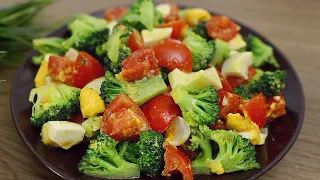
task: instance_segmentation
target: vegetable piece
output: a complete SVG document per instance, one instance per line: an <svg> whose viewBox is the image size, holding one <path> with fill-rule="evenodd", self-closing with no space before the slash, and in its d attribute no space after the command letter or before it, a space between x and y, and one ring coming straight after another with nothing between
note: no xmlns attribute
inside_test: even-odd
<svg viewBox="0 0 320 180"><path fill-rule="evenodd" d="M240 107L245 115L247 117L248 117L260 127L258 128L262 128L266 123L266 115L267 107L265 98L263 94L261 93L259 94L248 101L240 105Z"/></svg>
<svg viewBox="0 0 320 180"><path fill-rule="evenodd" d="M169 15L165 16L163 16L165 19L164 18L165 22L170 22L172 21L179 20L179 13L180 7L179 9L178 5L173 2L168 2L168 3L170 6L170 11Z"/></svg>
<svg viewBox="0 0 320 180"><path fill-rule="evenodd" d="M143 41L145 46L152 46L157 45L160 41L165 39L171 37L173 30L173 28L172 27L168 27L166 28L156 28L150 31L151 30L142 30L141 34L142 34Z"/></svg>
<svg viewBox="0 0 320 180"><path fill-rule="evenodd" d="M80 93L80 89L68 86L63 84L59 84L51 83L51 84L32 89L29 96L29 101L33 103L32 109L31 120L31 124L35 126L41 126L48 121L62 121L70 118L72 113L76 112L79 107L79 102L78 98Z"/></svg>
<svg viewBox="0 0 320 180"><path fill-rule="evenodd" d="M36 88L37 87L38 87L42 86L46 84L45 78L47 77L49 73L48 72L48 63L47 61L43 61L42 60L41 65L38 71L34 80Z"/></svg>
<svg viewBox="0 0 320 180"><path fill-rule="evenodd" d="M215 89L211 86L206 88L202 90L197 89L190 86L182 85L178 85L172 90L171 94L175 102L175 103L179 105L182 111L183 116L187 123L192 127L200 125L206 125L210 126L218 118L219 110L218 99L219 99Z"/></svg>
<svg viewBox="0 0 320 180"><path fill-rule="evenodd" d="M102 117L103 116L99 116L97 117L90 117L81 124L81 125L85 130L85 136L88 137L92 137L99 134L99 131L101 127Z"/></svg>
<svg viewBox="0 0 320 180"><path fill-rule="evenodd" d="M66 150L77 144L78 144L83 140L85 132L84 128L80 125L79 124L67 121L51 121L44 124L41 131L42 141L44 144L49 146L62 148Z"/></svg>
<svg viewBox="0 0 320 180"><path fill-rule="evenodd" d="M183 41L183 42L190 50L192 54L193 62L193 71L198 71L207 67L209 62L210 62L214 54L215 50L213 41L211 41L207 42L206 39L203 38L195 33L191 31L189 32L188 32L187 36Z"/></svg>
<svg viewBox="0 0 320 180"><path fill-rule="evenodd" d="M160 75L160 71L158 65L158 61L155 56L155 54L152 48L150 47L145 47L143 48L138 50L134 52L122 62L122 71L121 73L125 80L130 82L143 79L145 77L151 77L155 76Z"/></svg>
<svg viewBox="0 0 320 180"><path fill-rule="evenodd" d="M180 151L174 146L170 144L167 142L164 143L164 148L166 149L164 157L165 161L165 166L163 171L162 172L162 176L171 177L171 175L177 172L177 171L182 174L183 180L192 180L194 179L190 161L186 155Z"/></svg>
<svg viewBox="0 0 320 180"><path fill-rule="evenodd" d="M244 103L243 99L239 96L235 94L231 94L233 93L223 91L218 93L219 95L219 104L220 108L219 117L221 119L226 118L229 113L236 113L240 111L240 110L239 106L243 103Z"/></svg>
<svg viewBox="0 0 320 180"><path fill-rule="evenodd" d="M281 95L277 96L275 96L268 98L266 104L267 102L267 119L270 120L277 118L286 114L285 104L286 104L284 97Z"/></svg>
<svg viewBox="0 0 320 180"><path fill-rule="evenodd" d="M111 8L107 9L104 13L104 18L108 21L116 20L117 21L119 20L127 13L128 9L127 7L121 7L117 8Z"/></svg>
<svg viewBox="0 0 320 180"><path fill-rule="evenodd" d="M58 55L62 55L66 52L65 51L61 46L61 45L64 40L64 39L56 37L51 37L47 38L41 38L35 39L32 41L33 45L33 48L38 51L42 53L42 54L46 54L48 53Z"/></svg>
<svg viewBox="0 0 320 180"><path fill-rule="evenodd" d="M229 46L231 50L237 50L246 49L244 48L248 45L247 44L244 40L241 34L237 34L235 37L228 42Z"/></svg>
<svg viewBox="0 0 320 180"><path fill-rule="evenodd" d="M253 66L256 67L261 67L265 65L265 64L269 64L277 68L281 67L275 58L273 52L273 48L270 46L266 44L257 37L251 34L245 39L248 45L247 46L247 50L252 52L253 54Z"/></svg>
<svg viewBox="0 0 320 180"><path fill-rule="evenodd" d="M137 143L132 143L128 141L123 141L119 143L118 143L116 148L117 148L118 151L120 156L125 160L133 163L137 163L137 159L140 157L139 147Z"/></svg>
<svg viewBox="0 0 320 180"><path fill-rule="evenodd" d="M121 65L122 61L128 57L131 53L131 49L124 45L120 38L128 32L125 30L119 30L110 36L109 40L96 48L96 54L103 59L103 64L105 68L110 70L115 73L119 73L121 70Z"/></svg>
<svg viewBox="0 0 320 180"><path fill-rule="evenodd" d="M130 36L128 42L128 46L131 50L133 52L137 50L142 48L144 46L142 37L139 31L135 30L134 29Z"/></svg>
<svg viewBox="0 0 320 180"><path fill-rule="evenodd" d="M194 26L201 22L205 21L209 21L211 19L211 15L207 10L200 8L192 8L185 12L184 17L185 18L183 18L188 25L193 26Z"/></svg>
<svg viewBox="0 0 320 180"><path fill-rule="evenodd" d="M106 78L104 82L102 83L101 88L101 95L107 104L109 103L116 97L121 93L126 94L136 102L139 106L143 104L154 97L161 94L165 91L167 87L161 76L159 76L148 78L130 83L125 82L115 79L112 73L108 72L106 72Z"/></svg>
<svg viewBox="0 0 320 180"><path fill-rule="evenodd" d="M214 39L218 38L220 39L228 42L232 39L239 33L240 27L227 17L223 16L212 16L211 20L206 24L207 31L209 35L210 36Z"/></svg>
<svg viewBox="0 0 320 180"><path fill-rule="evenodd" d="M233 90L230 84L227 80L227 78L226 78L218 71L217 71L222 85L222 89L223 91L227 92L231 92L232 94ZM218 92L222 90L220 89L220 90Z"/></svg>
<svg viewBox="0 0 320 180"><path fill-rule="evenodd" d="M99 113L103 113L105 110L105 105L103 100L97 92L89 88L83 88L82 90L81 88L79 99L80 103L80 107L82 114L83 117L86 118L98 115Z"/></svg>
<svg viewBox="0 0 320 180"><path fill-rule="evenodd" d="M261 168L257 162L255 156L255 150L254 146L250 144L248 140L243 138L234 131L220 130L211 130L205 126L200 126L200 131L204 136L217 143L219 148L219 151L217 155L214 159L203 159L202 163L204 163L211 173L221 174L226 173L244 170L245 171L251 169Z"/></svg>
<svg viewBox="0 0 320 180"><path fill-rule="evenodd" d="M78 170L83 173L91 176L107 178L136 178L140 176L140 170L138 165L127 161L122 158L118 153L116 149L116 141L108 136L107 134L101 133L97 139L90 141L90 144L85 154L78 165Z"/></svg>
<svg viewBox="0 0 320 180"><path fill-rule="evenodd" d="M192 28L193 32L194 32L204 38L208 40L209 40L213 39L208 35L206 28L206 26L207 22L203 21L204 22L199 22L197 25Z"/></svg>
<svg viewBox="0 0 320 180"><path fill-rule="evenodd" d="M145 116L141 110L135 102L128 96L124 94L120 94L107 106L106 110L103 115L103 121L101 129L101 132L105 132L107 134L111 137L119 141L131 138L133 138L141 133L146 131L150 128L147 120Z"/></svg>
<svg viewBox="0 0 320 180"><path fill-rule="evenodd" d="M230 53L230 57L223 63L221 71L222 75L226 76L226 77L230 76L234 76L239 77L245 80L248 80L249 78L248 73L248 69L252 64L252 53L250 52L244 52L240 53L240 52L233 51Z"/></svg>
<svg viewBox="0 0 320 180"><path fill-rule="evenodd" d="M72 85L72 77L74 70L73 66L75 62L66 57L56 56L50 56L49 58L48 67L49 73L52 79L60 82L65 83L69 85Z"/></svg>
<svg viewBox="0 0 320 180"><path fill-rule="evenodd" d="M261 92L262 92L265 97L268 98L279 94L281 90L283 90L285 87L286 71L282 70L278 70L274 72L266 71L260 78L260 79L253 81L248 84L248 87L252 93L257 94Z"/></svg>
<svg viewBox="0 0 320 180"><path fill-rule="evenodd" d="M149 176L155 176L159 174L160 174L161 168L163 163L164 149L162 145L164 143L164 139L160 133L150 130L140 134L140 139L138 143L140 156L137 160L137 162L139 165L141 172Z"/></svg>
<svg viewBox="0 0 320 180"><path fill-rule="evenodd" d="M228 76L227 79L233 89L234 88L239 87L239 86L244 84L248 84L248 82L251 82L256 73L255 67L254 69L252 66L249 66L248 71L247 69L247 73L248 79L244 79L240 77L234 76Z"/></svg>
<svg viewBox="0 0 320 180"><path fill-rule="evenodd" d="M250 120L250 118L241 116L239 113L235 114L230 113L227 115L226 122L226 126L228 129L235 130L240 134L243 136L245 135L245 138L250 140L249 141L253 144L256 145L260 144L261 140L264 140L260 138L260 130L257 124Z"/></svg>
<svg viewBox="0 0 320 180"><path fill-rule="evenodd" d="M159 62L158 65L166 68L171 71L177 68L185 72L192 72L192 55L190 51L187 46L183 44L179 41L171 39L165 39L163 42L154 47L154 49L155 55Z"/></svg>
<svg viewBox="0 0 320 180"><path fill-rule="evenodd" d="M229 44L226 42L217 38L217 39L214 40L215 46L215 53L210 63L208 64L215 66L222 65L223 61L229 57L230 49Z"/></svg>
<svg viewBox="0 0 320 180"><path fill-rule="evenodd" d="M126 24L127 24L134 28L139 30L146 29L151 30L156 26L162 23L163 22L163 18L161 14L157 11L154 4L152 0L137 0L131 7L125 15L121 18L120 22Z"/></svg>
<svg viewBox="0 0 320 180"><path fill-rule="evenodd" d="M241 85L237 87L233 90L233 93L238 95L242 97L243 99L248 100L252 97L251 92L250 94L250 90L247 85Z"/></svg>
<svg viewBox="0 0 320 180"><path fill-rule="evenodd" d="M203 70L197 71L199 72L187 73L183 72L178 69L176 69L169 73L168 77L170 82L171 88L175 88L179 84L183 85L187 85L195 88L202 89L206 88L207 87L212 86L218 90L222 88L222 85L217 71L214 67L210 67L209 69Z"/></svg>
<svg viewBox="0 0 320 180"><path fill-rule="evenodd" d="M90 88L95 91L99 94L101 94L100 88L101 88L102 83L105 79L104 75L103 77L100 77L93 80L87 84L86 85L84 88Z"/></svg>
<svg viewBox="0 0 320 180"><path fill-rule="evenodd" d="M66 50L67 50L72 47L85 48L83 49L78 49L81 50L92 50L93 47L90 47L90 45L97 45L102 42L106 41L108 36L107 29L105 29L107 26L107 22L103 19L92 16L85 14L83 14L78 16L72 21L68 24L68 28L71 32L71 36L62 43L62 47ZM91 43L89 44L87 46L87 43Z"/></svg>
<svg viewBox="0 0 320 180"><path fill-rule="evenodd" d="M179 146L185 143L188 139L190 135L190 128L189 126L182 117L178 116L177 116L166 131L166 142L169 142L170 144L175 146Z"/></svg>
<svg viewBox="0 0 320 180"><path fill-rule="evenodd" d="M170 28L170 26L173 30L171 36L171 38L176 39L181 39L181 35L183 28L185 25L184 21L180 20L176 20L178 21L172 21L166 24L161 24L163 25L158 26L158 28Z"/></svg>
<svg viewBox="0 0 320 180"><path fill-rule="evenodd" d="M181 115L181 111L178 105L177 106L171 96L164 94L157 96L150 100L142 106L142 110L146 117L149 122L152 129L153 130L157 132L163 133L169 126L176 117Z"/></svg>

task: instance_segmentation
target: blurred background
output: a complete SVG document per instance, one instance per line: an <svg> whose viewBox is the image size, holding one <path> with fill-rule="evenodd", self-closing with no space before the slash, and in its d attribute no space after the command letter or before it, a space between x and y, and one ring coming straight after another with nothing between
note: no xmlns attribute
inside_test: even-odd
<svg viewBox="0 0 320 180"><path fill-rule="evenodd" d="M266 37L272 42L286 55L293 65L302 81L306 98L306 114L303 129L296 143L287 155L270 171L260 179L280 179L284 180L288 179L319 179L320 159L320 138L319 117L320 106L318 106L320 98L318 90L320 84L318 79L320 75L319 71L320 67L320 63L319 59L320 55L319 31L320 25L319 21L320 17L320 1L316 0L300 1L302 0L268 0L270 1L256 0L174 0L178 4L193 7L201 7L230 17L254 29ZM7 32L14 32L25 38L40 37L45 35L49 32L65 23L74 16L80 13L88 13L114 6L123 6L131 4L133 0L119 0L115 1L107 0L55 0L52 4L44 5L37 9L37 12L30 22L23 25L18 24L14 27L4 26L1 22L1 12L0 15L0 58L0 81L0 130L1 134L0 139L0 179L51 179L60 179L56 175L45 167L37 160L23 143L14 127L10 111L10 94L12 82L15 73L22 61L24 56L30 47L27 42L19 50L18 45L9 43L3 38L11 36ZM19 2L23 0L0 0L0 7L6 6ZM10 45L10 55L4 56L4 48L8 49ZM23 21L24 16L19 20ZM155 1L159 3L164 1Z"/></svg>

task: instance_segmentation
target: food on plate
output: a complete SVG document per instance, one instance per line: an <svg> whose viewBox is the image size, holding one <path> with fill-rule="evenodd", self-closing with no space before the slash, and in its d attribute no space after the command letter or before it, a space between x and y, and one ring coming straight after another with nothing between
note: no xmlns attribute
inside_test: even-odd
<svg viewBox="0 0 320 180"><path fill-rule="evenodd" d="M138 0L129 8L118 7L106 10L104 19L84 14L78 16L68 23L69 38L54 37L35 39L32 45L42 54L34 57L32 61L39 69L34 80L36 86L30 91L29 101L33 103L30 121L31 126L42 127L41 135L43 144L55 148L80 148L75 145L80 143L84 146L90 141L88 148L78 165L79 172L92 176L111 179L136 178L142 176L157 177L161 176L170 177L178 172L184 180L193 180L195 174L221 174L261 168L255 156L255 146L265 144L268 134L268 124L286 114L286 102L282 91L286 85L286 70L281 70L272 47L254 35L244 35L240 33L241 27L228 17L212 15L206 10L198 8L182 9L172 2L157 5L151 0ZM81 121L73 120L77 116L81 116Z"/></svg>

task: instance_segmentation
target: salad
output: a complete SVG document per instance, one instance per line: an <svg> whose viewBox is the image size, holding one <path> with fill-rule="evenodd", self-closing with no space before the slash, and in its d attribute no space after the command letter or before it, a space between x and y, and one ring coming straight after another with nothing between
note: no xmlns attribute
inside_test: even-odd
<svg viewBox="0 0 320 180"><path fill-rule="evenodd" d="M105 18L99 18L84 14L78 16L68 23L69 37L64 38L56 37L42 38L33 40L34 48L40 52L39 56L33 57L32 62L40 66L35 79L35 87L30 91L29 101L33 103L30 122L33 126L40 127L43 144L51 147L64 149L77 148L77 144L90 141L88 148L78 165L79 172L92 176L107 178L137 178L143 175L153 177L161 176L168 177L179 172L184 180L194 179L194 174L221 174L260 168L255 156L255 146L264 144L268 135L267 123L285 114L285 100L281 92L285 87L286 72L282 70L273 53L273 48L254 35L243 37L240 33L241 27L227 17L211 15L207 10L199 8L180 9L174 2L157 5L151 0L138 0L129 8L113 8L105 11ZM74 115L81 113L82 121L74 121ZM266 67L275 71L265 71Z"/></svg>

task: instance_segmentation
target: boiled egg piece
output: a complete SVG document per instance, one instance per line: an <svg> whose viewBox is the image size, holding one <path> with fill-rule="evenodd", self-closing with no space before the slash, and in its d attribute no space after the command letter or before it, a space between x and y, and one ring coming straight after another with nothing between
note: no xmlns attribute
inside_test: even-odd
<svg viewBox="0 0 320 180"><path fill-rule="evenodd" d="M249 79L248 78L248 69L252 64L252 60L253 56L252 52L243 52L231 51L230 53L230 57L223 63L221 71L222 75L226 76L226 77L230 76L234 76L239 77L245 80Z"/></svg>
<svg viewBox="0 0 320 180"><path fill-rule="evenodd" d="M79 53L76 49L72 48L70 48L65 54L65 56L69 58L70 60L75 61L76 61L77 58Z"/></svg>
<svg viewBox="0 0 320 180"><path fill-rule="evenodd" d="M190 135L190 128L189 126L182 117L177 116L175 120L174 120L166 131L166 141L175 146L178 146L183 144L186 142Z"/></svg>
<svg viewBox="0 0 320 180"><path fill-rule="evenodd" d="M94 90L99 94L101 94L100 88L101 88L102 83L105 79L104 75L103 77L100 77L93 80L86 85L85 88L90 88Z"/></svg>
<svg viewBox="0 0 320 180"><path fill-rule="evenodd" d="M150 31L151 30L142 30L141 34L142 34L143 41L145 46L153 46L159 43L160 41L165 39L171 37L171 35L173 30L174 29L170 27L168 28L154 28L154 29Z"/></svg>
<svg viewBox="0 0 320 180"><path fill-rule="evenodd" d="M241 34L237 34L235 37L228 42L229 44L230 49L233 50L238 50L247 46L247 44L244 40Z"/></svg>
<svg viewBox="0 0 320 180"><path fill-rule="evenodd" d="M162 3L164 4L160 4L156 6L156 10L160 12L161 13L163 17L167 17L170 13L171 12L171 8L170 4L166 3Z"/></svg>

